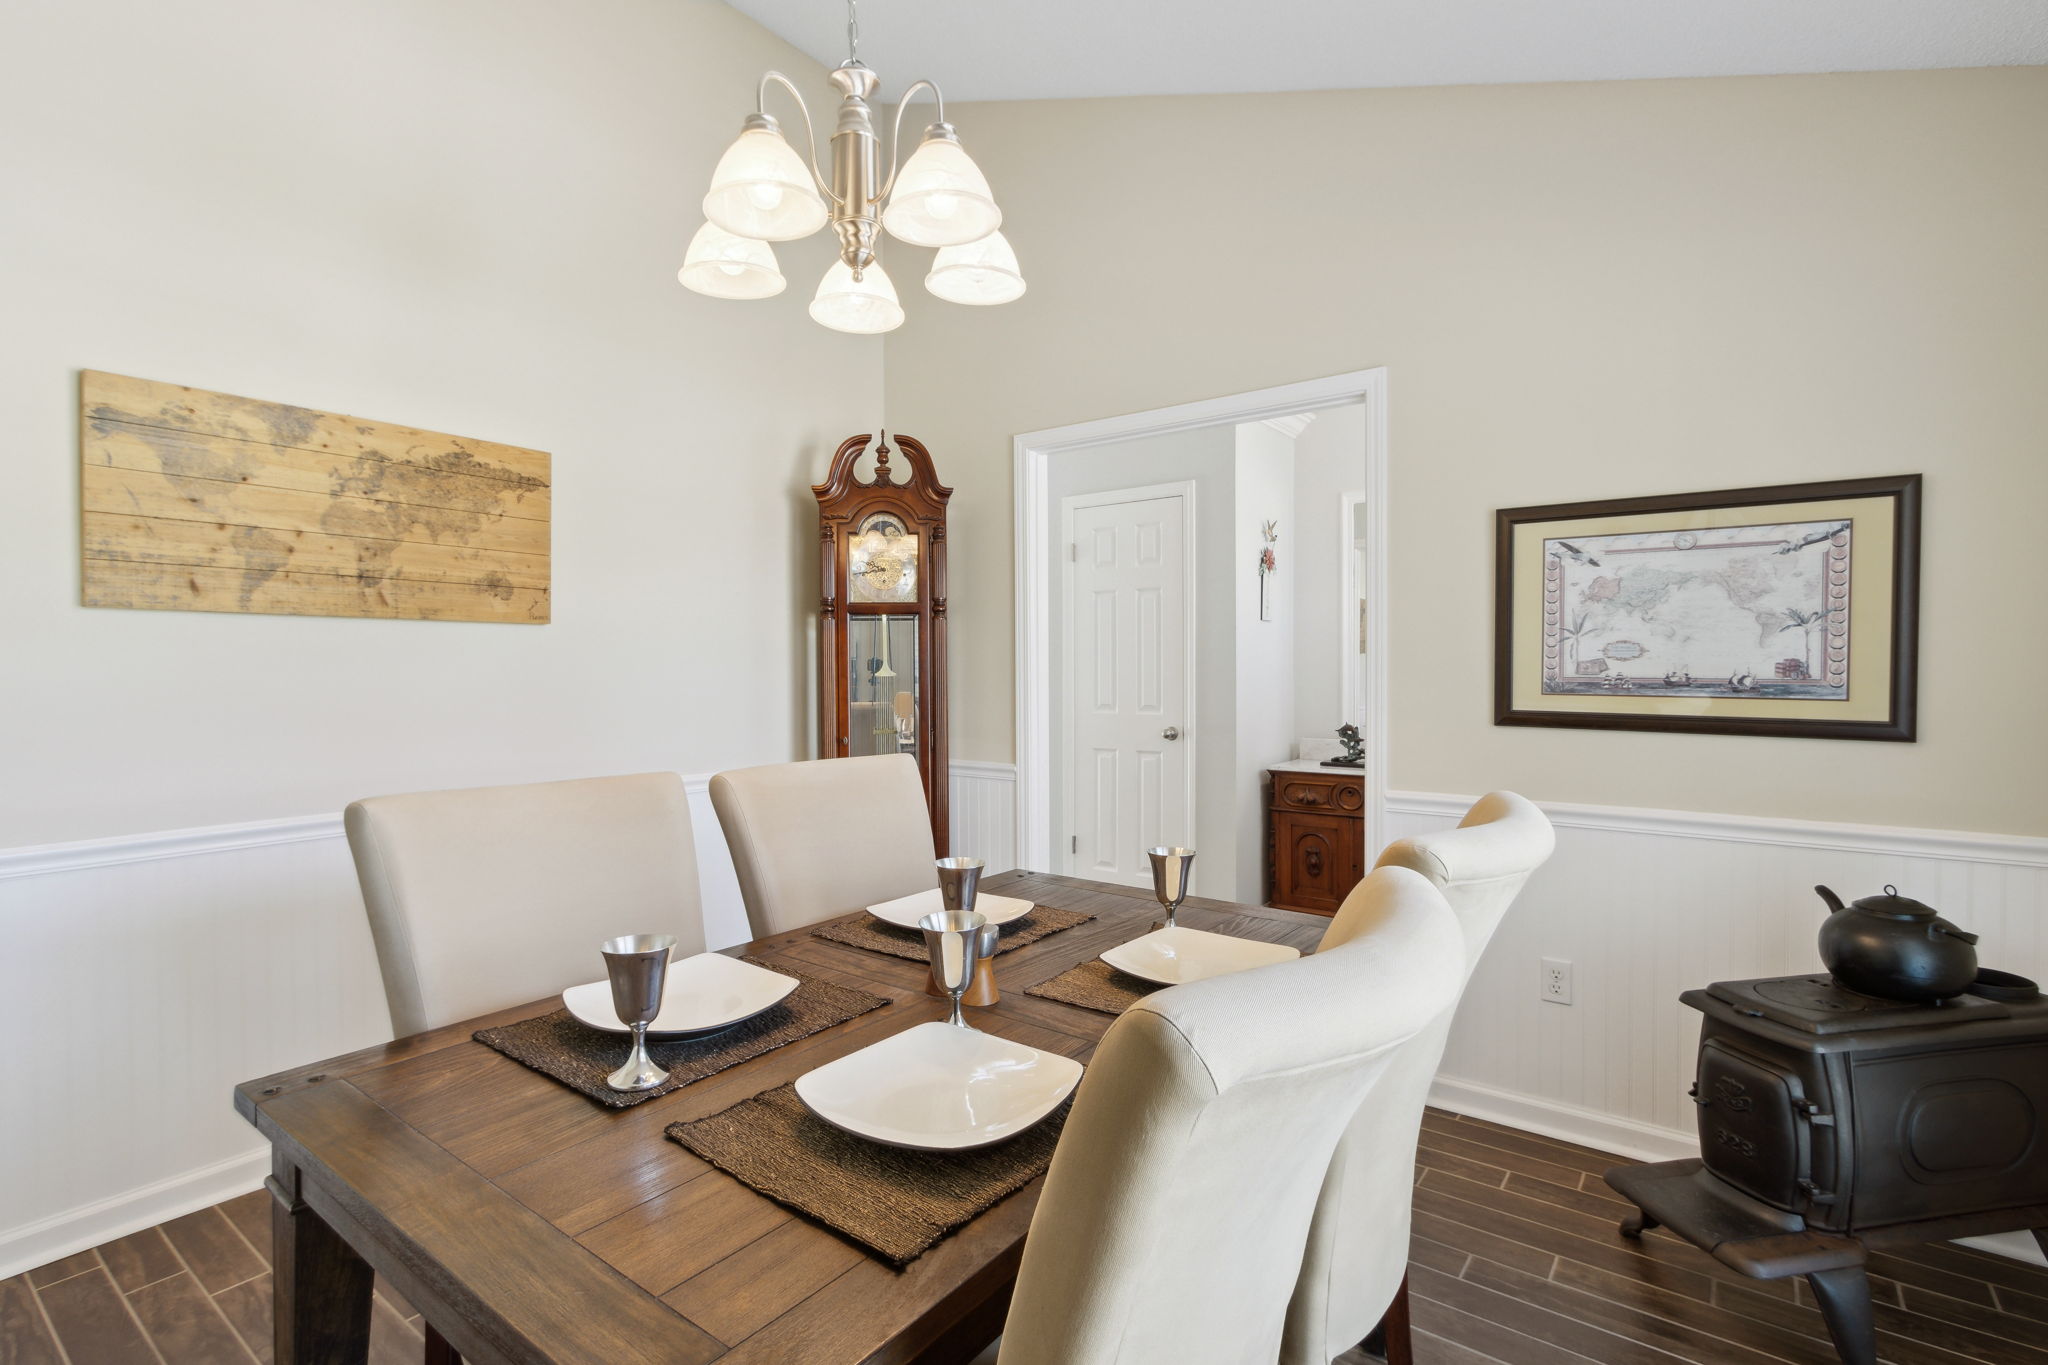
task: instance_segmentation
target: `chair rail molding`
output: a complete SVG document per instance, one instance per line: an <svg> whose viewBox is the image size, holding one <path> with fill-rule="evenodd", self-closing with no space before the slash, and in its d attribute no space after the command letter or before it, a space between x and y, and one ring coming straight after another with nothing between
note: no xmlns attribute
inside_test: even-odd
<svg viewBox="0 0 2048 1365"><path fill-rule="evenodd" d="M172 858L233 852L248 849L343 837L341 815L330 813L184 829L179 829L47 845L0 848L0 880L80 871Z"/></svg>
<svg viewBox="0 0 2048 1365"><path fill-rule="evenodd" d="M1550 802L1537 803L1557 827L1734 842L2048 868L2048 837L1833 823L1766 817ZM1388 793L1388 814L1457 821L1477 797L1413 792Z"/></svg>

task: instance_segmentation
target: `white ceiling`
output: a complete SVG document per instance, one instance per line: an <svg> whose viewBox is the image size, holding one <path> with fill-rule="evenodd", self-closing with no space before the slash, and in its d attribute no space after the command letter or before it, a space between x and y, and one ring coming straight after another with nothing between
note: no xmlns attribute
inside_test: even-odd
<svg viewBox="0 0 2048 1365"><path fill-rule="evenodd" d="M1233 0L862 0L860 56L883 75L885 100L919 77L934 79L955 101L1909 69L2048 63L2048 0ZM829 66L846 57L845 0L727 0L733 6Z"/></svg>

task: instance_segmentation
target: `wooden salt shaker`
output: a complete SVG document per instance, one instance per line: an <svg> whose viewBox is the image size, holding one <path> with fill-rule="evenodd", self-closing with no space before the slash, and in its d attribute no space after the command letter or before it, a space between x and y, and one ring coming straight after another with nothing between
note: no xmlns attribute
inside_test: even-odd
<svg viewBox="0 0 2048 1365"><path fill-rule="evenodd" d="M994 972L994 959L1000 943L1000 926L989 923L980 930L977 963L970 986L962 997L962 1004L969 1006L986 1006L995 1004L1001 999ZM926 994L947 999L947 993L939 985L935 976L928 971Z"/></svg>

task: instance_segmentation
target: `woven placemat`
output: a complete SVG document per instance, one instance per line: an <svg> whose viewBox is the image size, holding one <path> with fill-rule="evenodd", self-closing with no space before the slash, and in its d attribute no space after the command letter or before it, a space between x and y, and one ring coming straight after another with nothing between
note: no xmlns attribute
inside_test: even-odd
<svg viewBox="0 0 2048 1365"><path fill-rule="evenodd" d="M473 1038L609 1107L622 1109L666 1093L890 1003L885 997L860 989L819 979L796 970L749 956L740 960L799 979L800 985L777 1005L729 1029L694 1039L650 1043L648 1049L655 1062L669 1072L669 1080L651 1091L617 1092L605 1080L624 1063L631 1044L625 1036L590 1028L563 1009L509 1025L477 1031Z"/></svg>
<svg viewBox="0 0 2048 1365"><path fill-rule="evenodd" d="M911 960L924 961L929 957L921 932L880 921L865 912L826 923L812 932L814 937ZM1032 911L999 927L998 956L1096 918L1093 914L1037 905Z"/></svg>
<svg viewBox="0 0 2048 1365"><path fill-rule="evenodd" d="M1121 1014L1138 1000L1168 987L1122 972L1098 958L1081 964L1027 989L1027 994L1110 1014Z"/></svg>
<svg viewBox="0 0 2048 1365"><path fill-rule="evenodd" d="M667 1136L767 1197L813 1218L900 1270L943 1238L1047 1170L1072 1100L1017 1138L975 1151L948 1153L904 1150L869 1141L833 1127L809 1112L789 1083L743 1101L713 1116L667 1126Z"/></svg>

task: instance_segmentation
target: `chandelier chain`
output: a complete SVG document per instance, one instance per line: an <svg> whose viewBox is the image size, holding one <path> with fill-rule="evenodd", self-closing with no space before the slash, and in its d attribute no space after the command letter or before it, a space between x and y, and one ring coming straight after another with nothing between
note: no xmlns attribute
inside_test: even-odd
<svg viewBox="0 0 2048 1365"><path fill-rule="evenodd" d="M849 61L856 64L859 60L858 53L859 31L857 11L857 0L848 0L847 34L849 46Z"/></svg>

